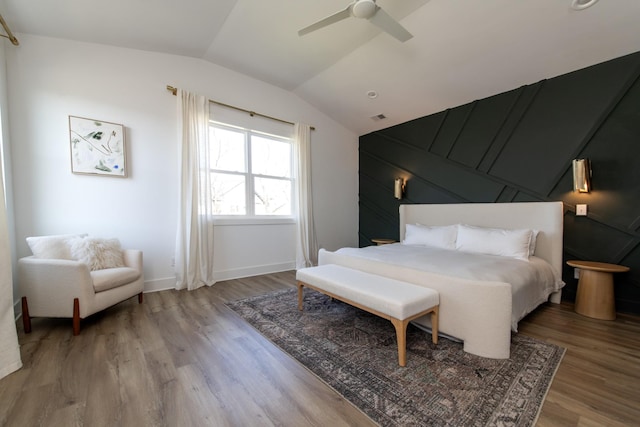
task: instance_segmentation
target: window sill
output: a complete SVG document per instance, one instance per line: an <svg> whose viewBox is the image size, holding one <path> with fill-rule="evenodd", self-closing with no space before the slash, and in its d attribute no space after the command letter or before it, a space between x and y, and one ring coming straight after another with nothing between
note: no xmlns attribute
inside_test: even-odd
<svg viewBox="0 0 640 427"><path fill-rule="evenodd" d="M295 224L295 218L291 217L250 217L242 216L234 217L228 216L230 217L217 217L213 219L213 226L233 226L256 225L276 225Z"/></svg>

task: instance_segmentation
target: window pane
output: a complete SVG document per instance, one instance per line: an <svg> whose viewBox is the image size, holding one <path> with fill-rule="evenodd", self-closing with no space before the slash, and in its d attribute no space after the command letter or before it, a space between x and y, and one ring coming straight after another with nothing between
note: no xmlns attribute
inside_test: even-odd
<svg viewBox="0 0 640 427"><path fill-rule="evenodd" d="M211 173L211 186L213 206L213 215L246 215L246 190L245 177L241 175L235 175L219 173Z"/></svg>
<svg viewBox="0 0 640 427"><path fill-rule="evenodd" d="M265 175L290 178L291 174L291 143L260 136L252 135L251 140L252 170L252 174Z"/></svg>
<svg viewBox="0 0 640 427"><path fill-rule="evenodd" d="M218 128L210 126L210 167L214 169L237 172L246 172L245 151L245 144L244 133L231 130Z"/></svg>
<svg viewBox="0 0 640 427"><path fill-rule="evenodd" d="M255 210L255 215L291 215L291 182L288 180L273 179L256 177L254 180Z"/></svg>

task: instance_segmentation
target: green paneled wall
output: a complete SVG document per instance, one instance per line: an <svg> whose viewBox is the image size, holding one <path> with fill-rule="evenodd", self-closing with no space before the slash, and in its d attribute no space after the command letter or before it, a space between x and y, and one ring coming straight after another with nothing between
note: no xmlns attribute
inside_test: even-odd
<svg viewBox="0 0 640 427"><path fill-rule="evenodd" d="M640 314L640 52L558 77L546 80L372 133L360 137L359 162L360 246L368 246L375 237L398 238L398 201L393 198L393 182L396 177L407 178L407 191L402 203L431 203L563 201L565 205L565 259L584 259L627 265L631 272L615 275L617 311ZM591 158L593 173L593 191L587 195L571 192L571 159L583 157ZM573 277L573 270L566 265L562 275L567 285L562 299L574 300L577 281ZM588 217L575 217L576 203L587 203Z"/></svg>

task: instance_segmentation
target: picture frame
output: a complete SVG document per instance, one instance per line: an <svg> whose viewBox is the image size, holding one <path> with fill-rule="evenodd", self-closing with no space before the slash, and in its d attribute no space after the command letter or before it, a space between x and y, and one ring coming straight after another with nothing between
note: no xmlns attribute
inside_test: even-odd
<svg viewBox="0 0 640 427"><path fill-rule="evenodd" d="M122 177L127 177L125 131L124 126L120 124L69 115L69 123L71 166L72 173L77 174Z"/></svg>

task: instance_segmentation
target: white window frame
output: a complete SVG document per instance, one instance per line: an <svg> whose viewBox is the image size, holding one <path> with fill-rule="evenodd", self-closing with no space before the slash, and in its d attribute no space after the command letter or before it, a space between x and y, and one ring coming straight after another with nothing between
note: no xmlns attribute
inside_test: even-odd
<svg viewBox="0 0 640 427"><path fill-rule="evenodd" d="M294 161L293 138L260 131L244 127L212 120L209 120L209 126L236 131L243 132L245 136L244 140L245 148L245 168L246 172L240 172L221 170L209 167L207 171L223 174L245 176L245 195L246 213L241 215L213 215L213 224L218 225L287 224L295 224L295 218L294 213L296 208L295 193L296 181L294 175ZM270 138L290 144L291 148L290 153L290 169L291 173L289 178L268 175L256 174L252 172L251 136L253 135ZM255 209L254 178L258 178L262 177L270 179L277 179L291 182L291 188L290 201L291 207L291 215L255 215Z"/></svg>

